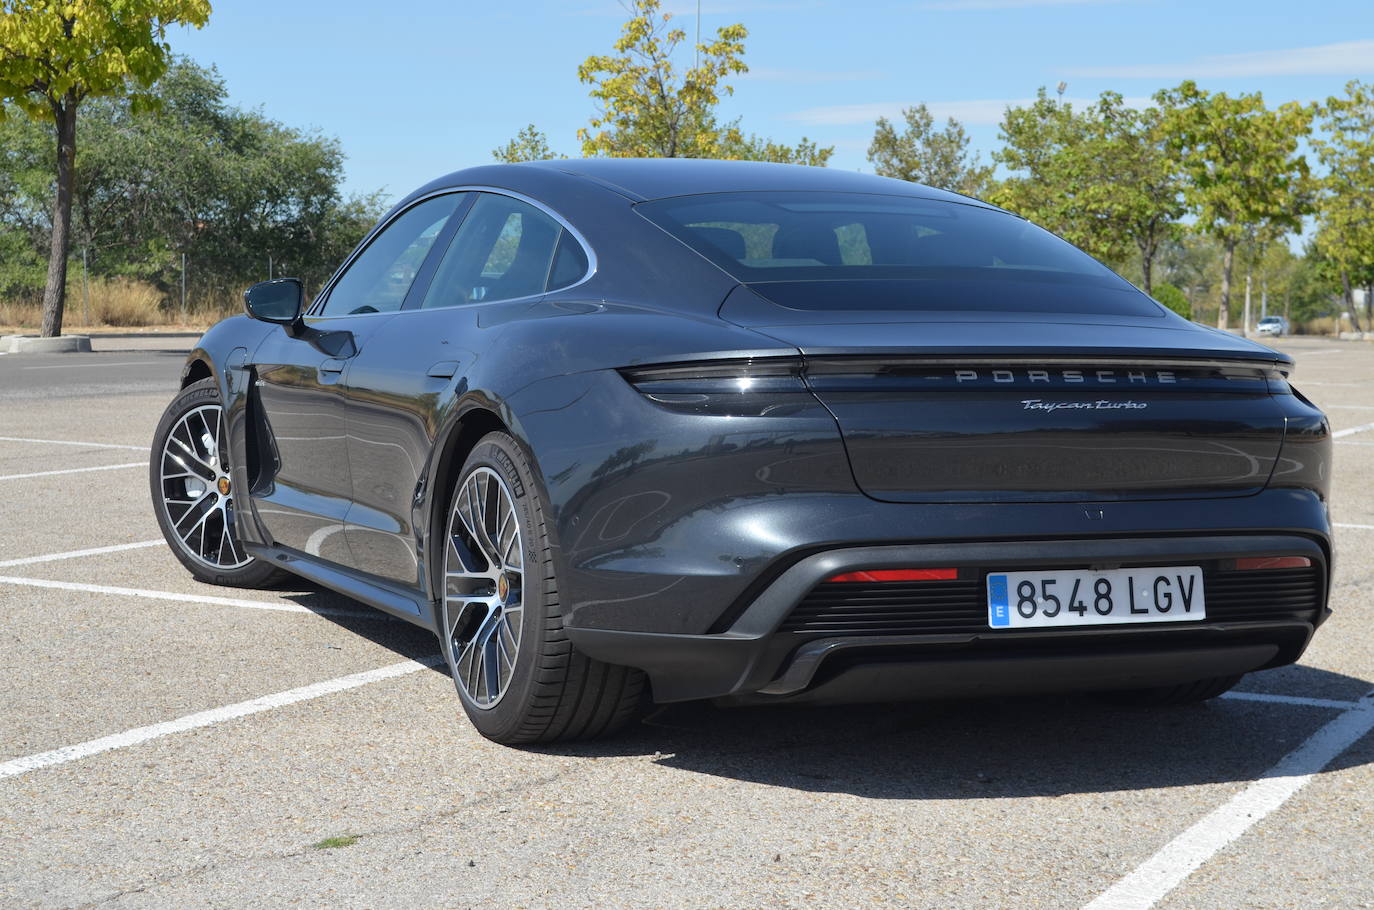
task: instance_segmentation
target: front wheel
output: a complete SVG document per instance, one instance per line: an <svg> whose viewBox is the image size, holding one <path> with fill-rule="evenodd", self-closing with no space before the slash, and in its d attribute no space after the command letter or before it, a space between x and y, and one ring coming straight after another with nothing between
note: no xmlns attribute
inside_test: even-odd
<svg viewBox="0 0 1374 910"><path fill-rule="evenodd" d="M613 732L635 718L645 693L645 678L640 670L597 662L578 652L567 638L542 503L530 463L514 439L503 432L483 436L464 463L452 494L443 540L443 591L439 620L443 650L465 712L480 734L499 743L516 744L593 738Z"/></svg>
<svg viewBox="0 0 1374 910"><path fill-rule="evenodd" d="M151 451L150 482L153 505L159 526L174 554L197 580L207 583L251 588L269 585L287 574L247 553L236 533L235 494L230 476L225 423L217 385L211 377L188 385L166 409L156 430Z"/></svg>

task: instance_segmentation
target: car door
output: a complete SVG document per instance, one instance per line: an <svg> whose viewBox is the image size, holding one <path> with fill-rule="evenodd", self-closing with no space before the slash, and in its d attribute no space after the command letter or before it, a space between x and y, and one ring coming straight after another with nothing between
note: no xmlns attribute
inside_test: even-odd
<svg viewBox="0 0 1374 910"><path fill-rule="evenodd" d="M479 341L478 333L500 330L481 328L481 317L496 308L515 308L535 302L548 290L566 287L585 278L589 260L580 241L559 219L529 201L498 193L480 193L420 289L419 282L405 310L381 328L355 359L343 383L347 407L348 455L353 477L353 506L348 514L346 533L356 566L372 574L410 586L423 586L423 528L417 527L422 480L448 409L467 386L467 373L481 351L491 352L492 344Z"/></svg>
<svg viewBox="0 0 1374 910"><path fill-rule="evenodd" d="M426 199L397 214L352 258L316 300L299 328L271 332L251 357L255 376L254 401L266 447L250 495L256 516L273 543L339 563L352 563L343 529L352 489L345 437L344 407L341 383L352 362L381 327L399 312L434 246L467 196L451 193Z"/></svg>

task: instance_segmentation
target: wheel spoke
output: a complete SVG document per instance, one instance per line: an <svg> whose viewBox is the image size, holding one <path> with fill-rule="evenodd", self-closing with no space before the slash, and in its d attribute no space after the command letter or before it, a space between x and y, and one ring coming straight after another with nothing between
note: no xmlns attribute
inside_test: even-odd
<svg viewBox="0 0 1374 910"><path fill-rule="evenodd" d="M183 540L188 539L190 531L183 532L182 527L188 517L197 516L199 521L193 523L193 526L203 520L214 508L214 496L207 492L192 503L173 523L174 529L182 536ZM207 503L211 504L209 508L199 509L202 505Z"/></svg>
<svg viewBox="0 0 1374 910"><path fill-rule="evenodd" d="M443 621L455 684L478 709L493 708L508 688L518 665L523 612L522 579L518 561L521 544L519 517L508 487L500 475L488 467L479 467L463 478L454 497L449 524L449 544L444 550L444 578Z"/></svg>
<svg viewBox="0 0 1374 910"><path fill-rule="evenodd" d="M173 443L182 450L182 455L175 454L169 450L165 453L166 457L188 472L192 472L201 479L212 482L216 480L217 476L215 468L203 461L193 449L173 435L169 439L169 443Z"/></svg>
<svg viewBox="0 0 1374 910"><path fill-rule="evenodd" d="M176 542L183 552L214 568L240 568L252 560L236 539L232 496L228 495L229 465L223 411L218 405L203 405L183 413L166 437L160 456L161 505Z"/></svg>

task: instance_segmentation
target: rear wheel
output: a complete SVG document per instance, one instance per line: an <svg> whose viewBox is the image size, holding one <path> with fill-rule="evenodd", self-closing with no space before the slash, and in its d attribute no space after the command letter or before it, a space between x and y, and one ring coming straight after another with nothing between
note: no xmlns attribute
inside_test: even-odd
<svg viewBox="0 0 1374 910"><path fill-rule="evenodd" d="M597 662L576 651L567 638L542 504L530 464L513 438L502 432L483 437L465 462L452 495L443 541L443 594L440 617L443 650L466 714L481 735L498 742L512 744L594 738L617 730L636 717L646 689L641 671Z"/></svg>
<svg viewBox="0 0 1374 910"><path fill-rule="evenodd" d="M225 424L217 385L211 377L188 385L167 408L155 432L150 465L151 494L158 523L174 554L199 581L241 587L262 587L285 577L285 572L247 553L236 532L235 492L230 476Z"/></svg>
<svg viewBox="0 0 1374 910"><path fill-rule="evenodd" d="M1243 678L1244 674L1210 678L1177 685L1109 693L1110 699L1119 704L1140 707L1161 707L1187 705L1202 702L1221 695L1231 689Z"/></svg>

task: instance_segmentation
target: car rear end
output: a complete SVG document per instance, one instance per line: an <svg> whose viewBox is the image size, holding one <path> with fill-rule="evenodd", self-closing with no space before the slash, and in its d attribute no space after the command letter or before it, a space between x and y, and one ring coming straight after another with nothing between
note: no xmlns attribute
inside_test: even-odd
<svg viewBox="0 0 1374 910"><path fill-rule="evenodd" d="M1266 348L1180 320L1062 242L1005 213L947 202L841 198L848 194L734 194L749 199L695 197L649 204L646 216L741 280L721 309L721 318L796 349L796 356L640 365L620 373L650 408L686 414L730 414L730 402L748 395L751 406L733 415L738 431L798 413L798 402L819 403L831 420L857 495L840 497L772 489L770 500L731 490L788 544L753 566L750 582L703 627L684 634L655 630L573 629L574 642L595 656L648 669L659 701L704 697L831 702L1055 690L1152 688L1227 677L1296 661L1327 612L1331 554L1326 504L1330 441L1326 420L1288 382L1291 360Z"/></svg>

